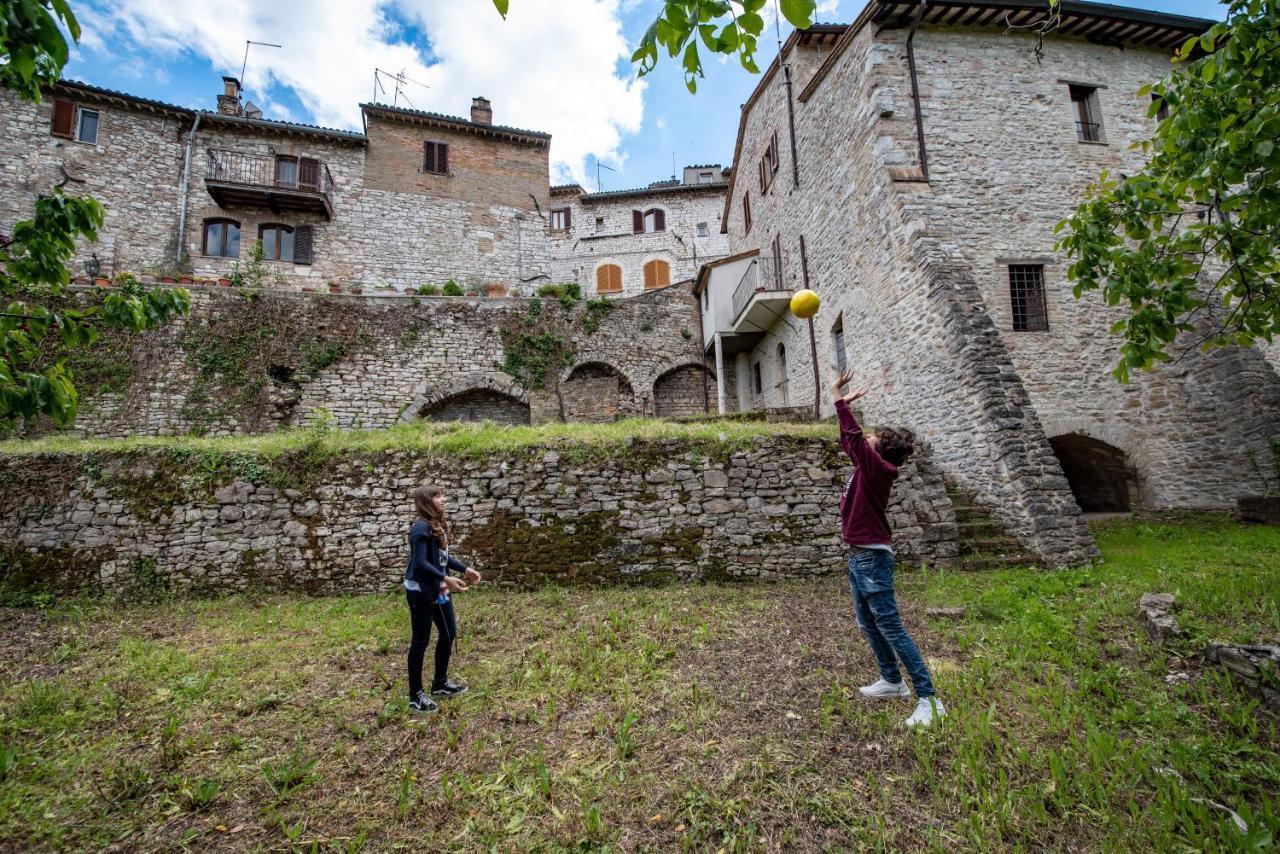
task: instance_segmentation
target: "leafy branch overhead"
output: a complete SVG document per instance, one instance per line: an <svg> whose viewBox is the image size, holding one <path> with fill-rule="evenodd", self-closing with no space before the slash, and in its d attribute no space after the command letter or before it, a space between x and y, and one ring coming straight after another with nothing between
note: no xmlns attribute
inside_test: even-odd
<svg viewBox="0 0 1280 854"><path fill-rule="evenodd" d="M696 93L697 79L704 77L702 48L712 55L737 56L742 67L752 73L760 72L755 60L758 39L764 30L765 22L762 13L768 0L664 0L661 11L642 38L630 60L638 66L638 75L643 76L655 70L662 50L671 58L679 58L689 92ZM816 0L780 0L779 7L782 16L797 29L811 27L816 9ZM509 6L509 0L493 0L499 12L505 19Z"/></svg>
<svg viewBox="0 0 1280 854"><path fill-rule="evenodd" d="M70 279L66 264L74 257L78 240L94 241L105 216L102 206L92 198L65 196L58 187L36 201L33 218L15 223L11 237L0 236L0 427L16 419L46 415L63 427L75 420L78 397L66 358L93 345L101 329L139 331L154 328L189 310L190 296L185 290L147 290L130 278L98 306L63 310L48 307L66 292ZM39 101L43 87L55 83L68 56L68 46L59 28L59 20L75 40L79 38L80 27L65 0L0 0L0 83L27 101Z"/></svg>
<svg viewBox="0 0 1280 854"><path fill-rule="evenodd" d="M1138 173L1117 178L1104 174L1075 214L1058 226L1059 247L1073 258L1069 271L1076 296L1099 290L1109 305L1124 307L1125 315L1112 329L1123 335L1122 358L1115 372L1119 380L1175 357L1170 351L1181 335L1191 348L1271 341L1280 331L1280 121L1280 13L1275 0L1233 0L1227 20L1182 46L1171 75L1137 94L1150 100L1150 116L1165 114L1152 139L1139 144L1150 162Z"/></svg>

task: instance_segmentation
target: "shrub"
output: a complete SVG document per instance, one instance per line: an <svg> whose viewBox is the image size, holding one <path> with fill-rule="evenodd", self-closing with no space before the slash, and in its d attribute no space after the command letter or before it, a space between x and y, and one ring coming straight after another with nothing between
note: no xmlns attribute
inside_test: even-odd
<svg viewBox="0 0 1280 854"><path fill-rule="evenodd" d="M451 279L444 284L442 290L443 296L463 296L465 292L461 285Z"/></svg>
<svg viewBox="0 0 1280 854"><path fill-rule="evenodd" d="M431 284L422 284L416 290L416 294L427 296L435 296L440 294L441 290L439 286Z"/></svg>

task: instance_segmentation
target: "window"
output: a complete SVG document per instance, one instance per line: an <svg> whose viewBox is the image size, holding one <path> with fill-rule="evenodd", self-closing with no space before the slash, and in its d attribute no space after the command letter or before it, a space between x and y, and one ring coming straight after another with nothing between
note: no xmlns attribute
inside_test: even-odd
<svg viewBox="0 0 1280 854"><path fill-rule="evenodd" d="M605 218L599 216L595 218L595 232L599 233L603 232L605 224Z"/></svg>
<svg viewBox="0 0 1280 854"><path fill-rule="evenodd" d="M643 268L644 289L649 290L668 286L670 282L670 271L669 264L662 260L653 260L646 263Z"/></svg>
<svg viewBox="0 0 1280 854"><path fill-rule="evenodd" d="M743 211L744 235L750 232L752 223L750 206L749 193L744 193L743 200Z"/></svg>
<svg viewBox="0 0 1280 854"><path fill-rule="evenodd" d="M1046 299L1043 271L1043 265L1009 265L1009 273L1011 304L1013 319L1013 330L1018 331L1048 331L1048 323Z"/></svg>
<svg viewBox="0 0 1280 854"><path fill-rule="evenodd" d="M782 252L780 238L780 234L776 234L772 246L772 258L774 290L783 290Z"/></svg>
<svg viewBox="0 0 1280 854"><path fill-rule="evenodd" d="M1069 90L1076 122L1078 140L1084 142L1102 142L1100 116L1098 106L1097 87L1069 84Z"/></svg>
<svg viewBox="0 0 1280 854"><path fill-rule="evenodd" d="M777 135L775 130L770 141L758 164L758 169L762 193L766 192L779 168L779 159Z"/></svg>
<svg viewBox="0 0 1280 854"><path fill-rule="evenodd" d="M845 350L845 339L843 325L843 315L839 314L831 330L833 345L836 357L837 369L838 373L843 374L847 367L847 356Z"/></svg>
<svg viewBox="0 0 1280 854"><path fill-rule="evenodd" d="M597 292L601 294L612 293L618 293L622 292L621 267L614 264L607 264L596 269Z"/></svg>
<svg viewBox="0 0 1280 854"><path fill-rule="evenodd" d="M709 184L714 182L714 177L713 172L708 171L706 172L700 172L698 176L698 184Z"/></svg>
<svg viewBox="0 0 1280 854"><path fill-rule="evenodd" d="M755 394L759 396L763 394L762 370L761 363L758 361L753 364L753 382Z"/></svg>
<svg viewBox="0 0 1280 854"><path fill-rule="evenodd" d="M560 208L550 210L550 228L553 230L569 230L571 221L571 212L569 208Z"/></svg>
<svg viewBox="0 0 1280 854"><path fill-rule="evenodd" d="M240 245L240 227L238 222L222 219L212 219L204 221L204 232L202 244L203 255L217 257L238 257Z"/></svg>
<svg viewBox="0 0 1280 854"><path fill-rule="evenodd" d="M96 144L97 140L99 120L99 112L80 108L77 112L76 140L83 143Z"/></svg>
<svg viewBox="0 0 1280 854"><path fill-rule="evenodd" d="M440 142L424 141L424 150L423 172L434 174L448 174L448 144Z"/></svg>
<svg viewBox="0 0 1280 854"><path fill-rule="evenodd" d="M276 163L275 185L282 187L292 188L298 186L299 168L298 158L290 156L277 156Z"/></svg>
<svg viewBox="0 0 1280 854"><path fill-rule="evenodd" d="M645 211L633 210L633 233L651 233L665 231L665 213L662 209L652 208Z"/></svg>
<svg viewBox="0 0 1280 854"><path fill-rule="evenodd" d="M265 260L294 262L294 229L286 225L271 224L261 226L259 230L259 237L263 245L263 256Z"/></svg>
<svg viewBox="0 0 1280 854"><path fill-rule="evenodd" d="M696 237L705 237L709 236L709 228L707 222L699 222L696 226Z"/></svg>
<svg viewBox="0 0 1280 854"><path fill-rule="evenodd" d="M777 347L777 351L778 369L780 378L778 384L783 407L788 405L788 377L786 353L785 345L780 343Z"/></svg>

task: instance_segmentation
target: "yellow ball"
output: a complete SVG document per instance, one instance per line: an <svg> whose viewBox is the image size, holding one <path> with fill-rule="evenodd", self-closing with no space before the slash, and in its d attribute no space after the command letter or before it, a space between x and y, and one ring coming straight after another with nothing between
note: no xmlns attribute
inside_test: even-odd
<svg viewBox="0 0 1280 854"><path fill-rule="evenodd" d="M814 316L819 308L820 298L813 290L803 289L792 296L790 303L790 311L799 318L806 319Z"/></svg>

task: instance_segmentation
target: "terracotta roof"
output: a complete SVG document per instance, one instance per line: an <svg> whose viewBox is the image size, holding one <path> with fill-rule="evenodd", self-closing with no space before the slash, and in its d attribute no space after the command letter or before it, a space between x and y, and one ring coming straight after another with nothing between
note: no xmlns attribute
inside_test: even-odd
<svg viewBox="0 0 1280 854"><path fill-rule="evenodd" d="M378 115L386 117L403 119L427 125L450 127L486 136L525 142L537 145L549 145L551 134L506 126L484 124L453 116L374 103L364 103L359 106L366 115Z"/></svg>
<svg viewBox="0 0 1280 854"><path fill-rule="evenodd" d="M123 92L95 86L77 80L61 79L52 87L56 89L67 89L102 100L113 101L122 101L137 107L158 111L174 113L193 117L197 111L191 108L140 97Z"/></svg>
<svg viewBox="0 0 1280 854"><path fill-rule="evenodd" d="M705 192L709 191L722 192L728 186L728 182L716 182L708 184L682 184L655 186L589 193L584 193L579 197L579 201L586 202L605 201L622 198L638 197L685 192Z"/></svg>
<svg viewBox="0 0 1280 854"><path fill-rule="evenodd" d="M367 144L367 138L362 132L342 130L307 124L242 116L234 116L211 111L201 110L202 122L238 125L281 132L323 137L362 144Z"/></svg>

